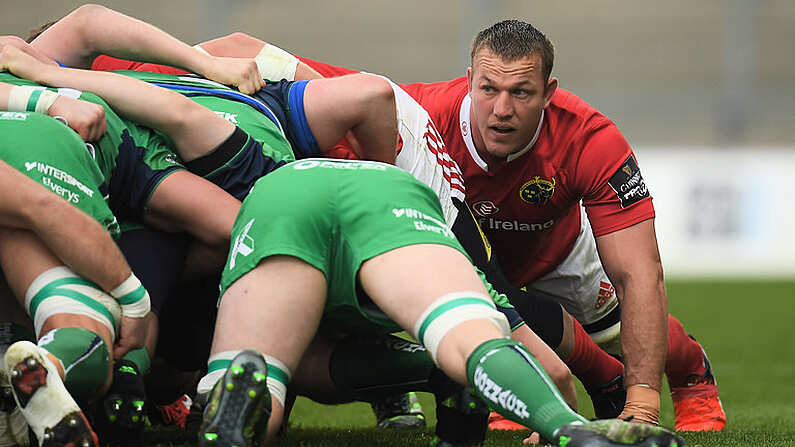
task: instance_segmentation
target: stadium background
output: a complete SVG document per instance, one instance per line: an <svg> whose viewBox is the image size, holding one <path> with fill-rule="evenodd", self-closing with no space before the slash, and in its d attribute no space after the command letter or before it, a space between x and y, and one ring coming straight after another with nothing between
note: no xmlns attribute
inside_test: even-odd
<svg viewBox="0 0 795 447"><path fill-rule="evenodd" d="M501 1L479 0L325 1L203 0L113 0L100 3L162 27L183 40L193 43L242 30L298 54L341 65L386 74L398 81L438 81L464 74L468 63L469 44L477 31L500 19L516 17L531 22L546 34L556 47L555 75L563 88L573 91L615 121L635 150L656 204L658 236L668 284L671 311L692 328L709 351L719 379L731 429L716 441L706 436L687 439L703 445L795 445L795 344L791 340L791 321L795 319L795 174L795 2L788 0L671 0L666 2L623 0L548 2L521 0ZM49 0L0 0L0 24L3 34L26 35L27 30L44 21L61 17L82 2ZM663 398L663 423L672 426L670 404ZM307 418L334 423L329 413L317 418L309 411ZM357 424L370 427L373 421L364 419ZM581 407L587 407L587 397L581 396ZM359 407L350 412L368 414Z"/></svg>

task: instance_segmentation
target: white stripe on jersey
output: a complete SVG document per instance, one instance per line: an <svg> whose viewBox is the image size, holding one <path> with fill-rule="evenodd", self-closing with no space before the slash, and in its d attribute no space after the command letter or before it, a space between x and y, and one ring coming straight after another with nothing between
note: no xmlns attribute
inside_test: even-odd
<svg viewBox="0 0 795 447"><path fill-rule="evenodd" d="M399 133L402 140L402 146L397 156L396 166L400 167L431 188L439 197L447 224L451 228L458 212L452 201L454 197L461 201L465 201L465 189L462 172L457 164L449 155L443 140L426 110L405 91L386 77L384 77L391 85L395 93Z"/></svg>

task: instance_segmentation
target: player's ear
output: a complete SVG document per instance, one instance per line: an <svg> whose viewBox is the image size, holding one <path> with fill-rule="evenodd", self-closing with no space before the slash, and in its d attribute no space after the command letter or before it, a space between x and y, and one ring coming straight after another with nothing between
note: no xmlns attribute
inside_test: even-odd
<svg viewBox="0 0 795 447"><path fill-rule="evenodd" d="M471 93L472 91L472 67L468 67L467 72L467 76L468 92Z"/></svg>
<svg viewBox="0 0 795 447"><path fill-rule="evenodd" d="M548 81L544 93L544 107L546 108L549 104L557 88L558 82L557 78L551 77Z"/></svg>

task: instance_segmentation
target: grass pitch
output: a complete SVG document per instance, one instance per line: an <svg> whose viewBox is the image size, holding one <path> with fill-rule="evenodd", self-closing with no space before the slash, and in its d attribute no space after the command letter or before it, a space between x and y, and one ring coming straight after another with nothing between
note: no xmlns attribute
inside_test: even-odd
<svg viewBox="0 0 795 447"><path fill-rule="evenodd" d="M795 342L792 329L795 318L795 281L745 282L740 280L724 282L696 281L671 281L667 283L670 310L701 343L707 351L715 373L728 421L727 429L716 433L683 434L689 446L711 447L726 446L771 447L795 446ZM359 403L329 407L306 400L299 400L290 419L290 427L285 438L273 444L280 446L320 447L399 446L427 446L432 437L432 429L394 432L374 429L375 419L368 405ZM146 434L152 445L183 447L195 445L195 434L171 429L153 428ZM485 446L519 446L526 432L490 432ZM662 425L673 427L673 411L666 387L662 401ZM589 398L579 387L579 410L587 417L593 417ZM430 425L435 424L432 395L420 395Z"/></svg>

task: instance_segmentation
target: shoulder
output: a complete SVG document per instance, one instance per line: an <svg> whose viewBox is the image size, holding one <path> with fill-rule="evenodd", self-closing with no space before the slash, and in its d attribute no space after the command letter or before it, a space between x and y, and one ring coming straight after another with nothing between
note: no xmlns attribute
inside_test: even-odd
<svg viewBox="0 0 795 447"><path fill-rule="evenodd" d="M449 103L460 102L468 92L467 81L466 77L461 77L448 81L429 83L421 83L401 84L401 87L421 103L424 103L418 98L423 98L428 101L434 101L438 103Z"/></svg>
<svg viewBox="0 0 795 447"><path fill-rule="evenodd" d="M556 131L566 130L570 132L574 132L587 133L607 127L615 127L614 123L594 107L573 93L564 89L558 88L553 96L552 100L546 110L550 124L557 127Z"/></svg>
<svg viewBox="0 0 795 447"><path fill-rule="evenodd" d="M450 129L457 128L459 111L461 104L468 92L466 77L461 77L448 81L429 83L400 84L402 88L418 102L430 115L432 119L442 133L446 133Z"/></svg>

